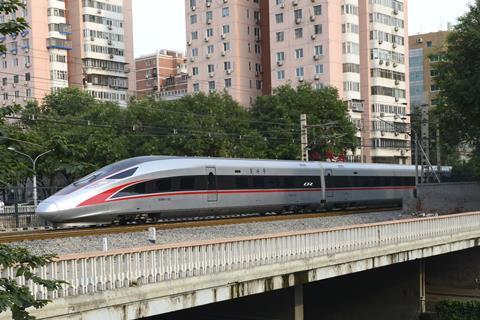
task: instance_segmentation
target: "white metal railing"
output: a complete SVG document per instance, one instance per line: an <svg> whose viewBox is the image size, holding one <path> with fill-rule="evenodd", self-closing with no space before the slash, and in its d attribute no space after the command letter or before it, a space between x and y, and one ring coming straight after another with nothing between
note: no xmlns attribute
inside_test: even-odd
<svg viewBox="0 0 480 320"><path fill-rule="evenodd" d="M422 240L435 240L442 237L474 232L480 233L480 213L464 214L388 222L366 225L350 226L327 229L303 231L217 241L206 241L188 244L158 245L154 246L95 253L64 256L37 271L38 275L48 279L66 280L69 284L54 292L48 292L42 287L25 282L23 278L18 278L19 284L28 285L37 298L53 298L71 296L144 284L217 273L232 270L246 269L254 267L322 256L335 253L350 252L370 248L396 245ZM1 276L12 276L15 271L11 268L1 270Z"/></svg>

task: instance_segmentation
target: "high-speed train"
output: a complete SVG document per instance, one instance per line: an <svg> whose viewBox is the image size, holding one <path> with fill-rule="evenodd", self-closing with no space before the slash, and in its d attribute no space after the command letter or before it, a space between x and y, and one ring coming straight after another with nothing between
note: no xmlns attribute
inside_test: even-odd
<svg viewBox="0 0 480 320"><path fill-rule="evenodd" d="M251 213L315 210L323 208L359 206L378 204L401 204L403 199L412 197L415 191L415 166L364 164L262 160L145 156L123 160L105 167L77 181L40 203L36 211L39 216L55 224L72 225L105 224L144 218L156 219L169 217Z"/></svg>

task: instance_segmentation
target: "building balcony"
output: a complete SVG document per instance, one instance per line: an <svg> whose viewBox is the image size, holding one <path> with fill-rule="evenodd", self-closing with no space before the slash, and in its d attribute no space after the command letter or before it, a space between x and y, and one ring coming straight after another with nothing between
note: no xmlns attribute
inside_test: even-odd
<svg viewBox="0 0 480 320"><path fill-rule="evenodd" d="M364 104L362 100L349 100L351 101L347 101L348 107L349 110L355 112L364 112Z"/></svg>
<svg viewBox="0 0 480 320"><path fill-rule="evenodd" d="M72 41L63 39L53 38L48 38L47 41L47 49L56 49L71 50L72 48Z"/></svg>

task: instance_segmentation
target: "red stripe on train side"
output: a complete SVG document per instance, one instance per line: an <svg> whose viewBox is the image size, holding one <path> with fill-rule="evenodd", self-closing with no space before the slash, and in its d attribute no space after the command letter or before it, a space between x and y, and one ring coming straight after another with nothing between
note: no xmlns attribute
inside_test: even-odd
<svg viewBox="0 0 480 320"><path fill-rule="evenodd" d="M108 190L81 203L79 207L83 206L113 202L123 201L137 199L143 199L157 197L182 196L195 195L222 194L240 194L263 193L276 193L299 192L321 192L322 188L308 189L262 189L240 190L229 190L209 191L205 190L201 191L189 191L165 193L150 194L117 198L111 198L114 194L122 189L134 184L139 183L139 181L137 181ZM342 188L327 188L326 191L361 191L384 190L414 190L416 186L400 186L398 187L364 187Z"/></svg>

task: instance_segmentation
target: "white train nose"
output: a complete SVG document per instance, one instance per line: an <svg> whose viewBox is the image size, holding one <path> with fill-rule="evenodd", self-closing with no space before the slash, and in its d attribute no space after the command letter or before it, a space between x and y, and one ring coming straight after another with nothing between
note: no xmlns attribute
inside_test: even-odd
<svg viewBox="0 0 480 320"><path fill-rule="evenodd" d="M48 221L54 221L56 216L58 216L59 212L59 207L55 202L51 201L43 201L37 206L36 210L36 214L42 218Z"/></svg>

